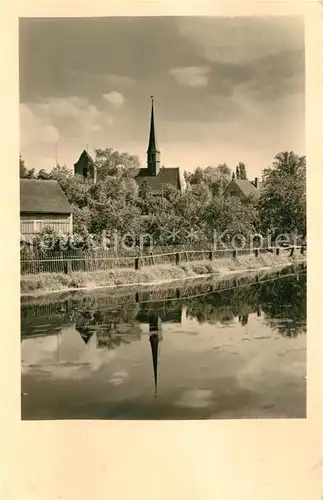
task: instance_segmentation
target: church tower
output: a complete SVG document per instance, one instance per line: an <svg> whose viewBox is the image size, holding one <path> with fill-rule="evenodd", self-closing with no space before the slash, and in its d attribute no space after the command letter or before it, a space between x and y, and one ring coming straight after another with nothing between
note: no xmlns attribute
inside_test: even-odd
<svg viewBox="0 0 323 500"><path fill-rule="evenodd" d="M147 160L148 176L156 176L159 174L160 162L160 151L158 150L154 119L154 99L152 95L151 97L152 101L151 114L149 141L147 153Z"/></svg>
<svg viewBox="0 0 323 500"><path fill-rule="evenodd" d="M85 179L92 180L95 184L97 180L97 174L95 165L92 158L91 157L88 153L87 150L83 150L83 151L80 156L78 161L74 164L74 175L79 175Z"/></svg>

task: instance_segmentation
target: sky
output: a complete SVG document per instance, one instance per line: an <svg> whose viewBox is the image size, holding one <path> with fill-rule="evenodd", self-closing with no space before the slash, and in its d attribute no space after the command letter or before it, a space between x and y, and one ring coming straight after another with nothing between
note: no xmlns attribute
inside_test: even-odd
<svg viewBox="0 0 323 500"><path fill-rule="evenodd" d="M92 154L95 148L112 148L138 155L142 166L146 166L151 101L149 96L154 95L157 136L162 165L166 167L180 166L182 171L225 163L232 169L240 161L245 162L249 177L260 175L262 170L272 163L275 154L284 150L293 150L298 154L305 154L305 54L303 19L294 17L108 17L102 18L21 19L19 43L20 75L20 151L29 168L50 170L58 162L72 168L85 147Z"/></svg>

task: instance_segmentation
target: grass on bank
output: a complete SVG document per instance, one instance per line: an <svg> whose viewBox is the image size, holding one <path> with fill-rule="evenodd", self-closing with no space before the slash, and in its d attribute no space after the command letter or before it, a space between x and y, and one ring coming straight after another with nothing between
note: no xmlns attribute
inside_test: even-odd
<svg viewBox="0 0 323 500"><path fill-rule="evenodd" d="M230 258L225 258L212 261L205 260L192 262L185 262L177 266L169 264L164 264L148 267L144 267L140 270L128 269L115 269L106 271L86 272L76 272L69 274L47 273L32 275L21 275L21 293L26 294L36 292L48 292L53 291L85 288L90 290L98 287L107 286L130 285L155 283L166 281L178 280L213 274L225 274L234 271L258 269L263 267L267 267L304 260L299 257L289 257L286 255L277 256L269 253L257 257L249 256L241 256L236 259Z"/></svg>

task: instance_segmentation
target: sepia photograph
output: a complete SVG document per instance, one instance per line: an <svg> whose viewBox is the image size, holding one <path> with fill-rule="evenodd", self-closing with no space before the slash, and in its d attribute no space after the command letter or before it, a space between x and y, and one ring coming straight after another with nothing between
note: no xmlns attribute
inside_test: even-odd
<svg viewBox="0 0 323 500"><path fill-rule="evenodd" d="M307 257L305 111L305 32L303 16L158 16L136 17L28 18L19 19L20 211L21 420L150 420L305 419L307 415Z"/></svg>

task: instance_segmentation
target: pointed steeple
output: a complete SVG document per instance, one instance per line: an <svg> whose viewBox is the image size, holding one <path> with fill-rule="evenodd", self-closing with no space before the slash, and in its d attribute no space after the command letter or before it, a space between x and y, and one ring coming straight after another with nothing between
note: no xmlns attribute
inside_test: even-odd
<svg viewBox="0 0 323 500"><path fill-rule="evenodd" d="M149 141L147 153L147 166L150 176L157 176L159 172L160 160L160 151L158 150L156 134L155 128L154 105L154 98L155 97L151 96L152 103L151 110L150 132L149 133Z"/></svg>

